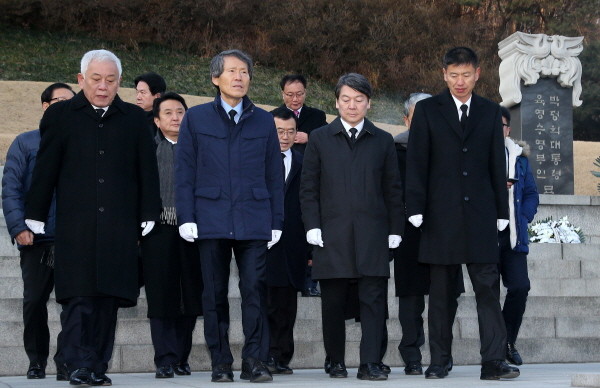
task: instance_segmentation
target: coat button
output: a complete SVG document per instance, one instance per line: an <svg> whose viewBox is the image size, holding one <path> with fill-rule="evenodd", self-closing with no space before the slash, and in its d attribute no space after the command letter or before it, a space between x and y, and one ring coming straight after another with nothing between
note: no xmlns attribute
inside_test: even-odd
<svg viewBox="0 0 600 388"><path fill-rule="evenodd" d="M466 196L463 198L465 199L463 200L468 202L469 201L469 197L467 196Z"/></svg>
<svg viewBox="0 0 600 388"><path fill-rule="evenodd" d="M469 174L465 171L462 172L463 176L467 176Z"/></svg>
<svg viewBox="0 0 600 388"><path fill-rule="evenodd" d="M103 125L101 122L99 125L99 128L102 128L103 126Z"/></svg>
<svg viewBox="0 0 600 388"><path fill-rule="evenodd" d="M104 179L102 178L101 178L97 181L100 183L104 183Z"/></svg>
<svg viewBox="0 0 600 388"><path fill-rule="evenodd" d="M99 207L99 209L97 209L101 212L104 212L104 207Z"/></svg>
<svg viewBox="0 0 600 388"><path fill-rule="evenodd" d="M465 146L462 150L462 152L467 152L468 150Z"/></svg>
<svg viewBox="0 0 600 388"><path fill-rule="evenodd" d="M99 150L99 154L102 155L103 155L105 151L103 150Z"/></svg>

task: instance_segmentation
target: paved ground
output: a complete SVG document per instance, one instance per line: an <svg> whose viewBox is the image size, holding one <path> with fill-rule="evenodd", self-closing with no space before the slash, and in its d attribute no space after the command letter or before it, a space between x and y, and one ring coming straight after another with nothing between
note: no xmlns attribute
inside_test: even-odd
<svg viewBox="0 0 600 388"><path fill-rule="evenodd" d="M558 387L571 387L572 376L579 374L597 374L595 381L600 381L600 363L588 363L584 364L542 364L526 365L521 367L521 376L515 380L495 381L479 381L479 366L456 366L447 378L440 380L427 380L420 376L405 376L400 367L393 369L389 379L384 382L366 382L355 379L356 369L349 369L349 379L332 379L327 377L322 370L295 370L295 374L288 376L276 376L274 382L265 385L274 388L292 388L309 387L313 388L330 387L373 387L377 386L417 388L423 387L432 388L461 388L494 387L530 388L537 387L551 388ZM236 378L235 383L210 384L210 372L195 372L190 376L159 380L155 379L153 374L145 373L117 374L109 374L113 381L113 386L125 388L147 388L210 387L221 388L233 387L242 388L256 388L257 385L238 379L239 372L235 372ZM27 380L24 376L0 377L0 388L8 387L21 388L36 388L69 387L68 383L55 381L53 376L49 376L44 380ZM600 385L587 385L599 387Z"/></svg>

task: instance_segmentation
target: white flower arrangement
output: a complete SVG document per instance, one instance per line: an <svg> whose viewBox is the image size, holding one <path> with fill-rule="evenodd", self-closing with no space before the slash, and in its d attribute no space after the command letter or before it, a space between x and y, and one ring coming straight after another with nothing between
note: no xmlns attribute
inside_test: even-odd
<svg viewBox="0 0 600 388"><path fill-rule="evenodd" d="M530 242L543 243L581 243L586 240L580 227L576 227L569 222L567 216L563 216L559 221L555 221L550 217L540 221L536 222L529 227L528 231Z"/></svg>

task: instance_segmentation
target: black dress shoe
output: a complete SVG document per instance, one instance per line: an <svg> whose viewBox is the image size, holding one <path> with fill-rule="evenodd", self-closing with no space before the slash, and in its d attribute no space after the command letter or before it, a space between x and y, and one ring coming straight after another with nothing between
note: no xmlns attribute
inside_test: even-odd
<svg viewBox="0 0 600 388"><path fill-rule="evenodd" d="M44 379L45 377L45 368L41 363L37 362L31 362L29 366L26 376L27 376L27 379Z"/></svg>
<svg viewBox="0 0 600 388"><path fill-rule="evenodd" d="M252 358L247 358L242 360L242 370L240 375L240 379L248 380L255 383L262 382L272 381L273 378L269 370L262 361Z"/></svg>
<svg viewBox="0 0 600 388"><path fill-rule="evenodd" d="M433 364L429 366L425 372L425 378L428 379L440 379L445 377L448 375L448 371L447 367Z"/></svg>
<svg viewBox="0 0 600 388"><path fill-rule="evenodd" d="M92 376L93 380L91 385L96 386L111 386L112 384L112 380L104 373L96 375L92 374Z"/></svg>
<svg viewBox="0 0 600 388"><path fill-rule="evenodd" d="M56 364L56 372L57 370L56 379L58 381L68 381L69 379L69 375L67 366L63 363L58 363L60 364Z"/></svg>
<svg viewBox="0 0 600 388"><path fill-rule="evenodd" d="M186 363L181 363L174 366L173 365L174 373L177 375L181 375L179 376L186 375L191 375L191 369L189 363L185 362Z"/></svg>
<svg viewBox="0 0 600 388"><path fill-rule="evenodd" d="M515 344L508 343L507 346L506 358L507 362L516 365L522 365L523 361L520 355L515 346Z"/></svg>
<svg viewBox="0 0 600 388"><path fill-rule="evenodd" d="M324 363L324 369L325 373L329 374L331 370L331 360L329 356L326 356Z"/></svg>
<svg viewBox="0 0 600 388"><path fill-rule="evenodd" d="M423 371L421 362L417 361L411 361L405 366L404 371L406 375L422 375Z"/></svg>
<svg viewBox="0 0 600 388"><path fill-rule="evenodd" d="M520 372L518 368L510 366L503 360L493 360L482 363L480 380L491 380L506 379L515 378L519 376Z"/></svg>
<svg viewBox="0 0 600 388"><path fill-rule="evenodd" d="M171 365L167 365L165 366L160 366L156 368L155 378L159 379L162 378L173 378L174 376L174 371L172 366Z"/></svg>
<svg viewBox="0 0 600 388"><path fill-rule="evenodd" d="M293 374L293 370L287 365L275 360L274 356L270 356L268 360L265 364L271 374Z"/></svg>
<svg viewBox="0 0 600 388"><path fill-rule="evenodd" d="M332 378L346 378L348 375L347 370L344 363L342 362L331 362L330 365L329 376Z"/></svg>
<svg viewBox="0 0 600 388"><path fill-rule="evenodd" d="M387 374L382 371L379 363L368 363L364 364L361 364L358 369L357 378L361 380L370 380L374 381L387 380L388 378Z"/></svg>
<svg viewBox="0 0 600 388"><path fill-rule="evenodd" d="M379 363L379 369L380 367L381 371L387 375L389 375L391 373L391 369L390 366L387 365L382 362Z"/></svg>
<svg viewBox="0 0 600 388"><path fill-rule="evenodd" d="M453 359L451 355L448 362L448 363L446 367L446 368L448 372L452 371L453 365Z"/></svg>
<svg viewBox="0 0 600 388"><path fill-rule="evenodd" d="M95 374L88 368L84 367L73 370L70 375L69 380L70 385L91 385L96 379Z"/></svg>
<svg viewBox="0 0 600 388"><path fill-rule="evenodd" d="M312 287L310 288L308 288L302 291L302 296L305 297L320 297L321 295L320 291L316 288Z"/></svg>
<svg viewBox="0 0 600 388"><path fill-rule="evenodd" d="M234 382L234 377L231 365L229 364L220 364L212 367L211 382Z"/></svg>

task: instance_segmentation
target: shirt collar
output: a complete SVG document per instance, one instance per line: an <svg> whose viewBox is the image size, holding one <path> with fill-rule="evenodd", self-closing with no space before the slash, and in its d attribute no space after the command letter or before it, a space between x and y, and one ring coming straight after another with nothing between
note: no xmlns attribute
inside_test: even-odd
<svg viewBox="0 0 600 388"><path fill-rule="evenodd" d="M350 137L351 135L351 134L349 130L352 128L355 128L357 131L356 136L357 138L359 134L362 130L363 129L365 120L364 119L356 125L354 127L352 126L346 122L341 118L340 119L342 124L345 130L348 134Z"/></svg>
<svg viewBox="0 0 600 388"><path fill-rule="evenodd" d="M108 106L106 107L99 107L92 104L91 104L94 109L94 110L99 109L103 109L105 113L106 113L109 107Z"/></svg>
<svg viewBox="0 0 600 388"><path fill-rule="evenodd" d="M286 151L281 153L286 155L286 159L291 159L292 155L291 148Z"/></svg>
<svg viewBox="0 0 600 388"><path fill-rule="evenodd" d="M467 115L471 114L470 113L470 106L472 99L472 93L471 95L467 101L465 102L464 103L459 100L453 95L451 94L452 97L456 106L459 117L459 121L462 114L462 112L460 108L463 104L467 105Z"/></svg>
<svg viewBox="0 0 600 388"><path fill-rule="evenodd" d="M301 111L303 108L303 106L296 110L297 112L298 110L298 115L300 115ZM293 112L294 110L295 109L287 108Z"/></svg>
<svg viewBox="0 0 600 388"><path fill-rule="evenodd" d="M221 104L226 113L229 114L230 109L234 109L236 111L235 120L237 122L241 116L242 109L243 105L243 99L234 107L232 107L221 98Z"/></svg>

